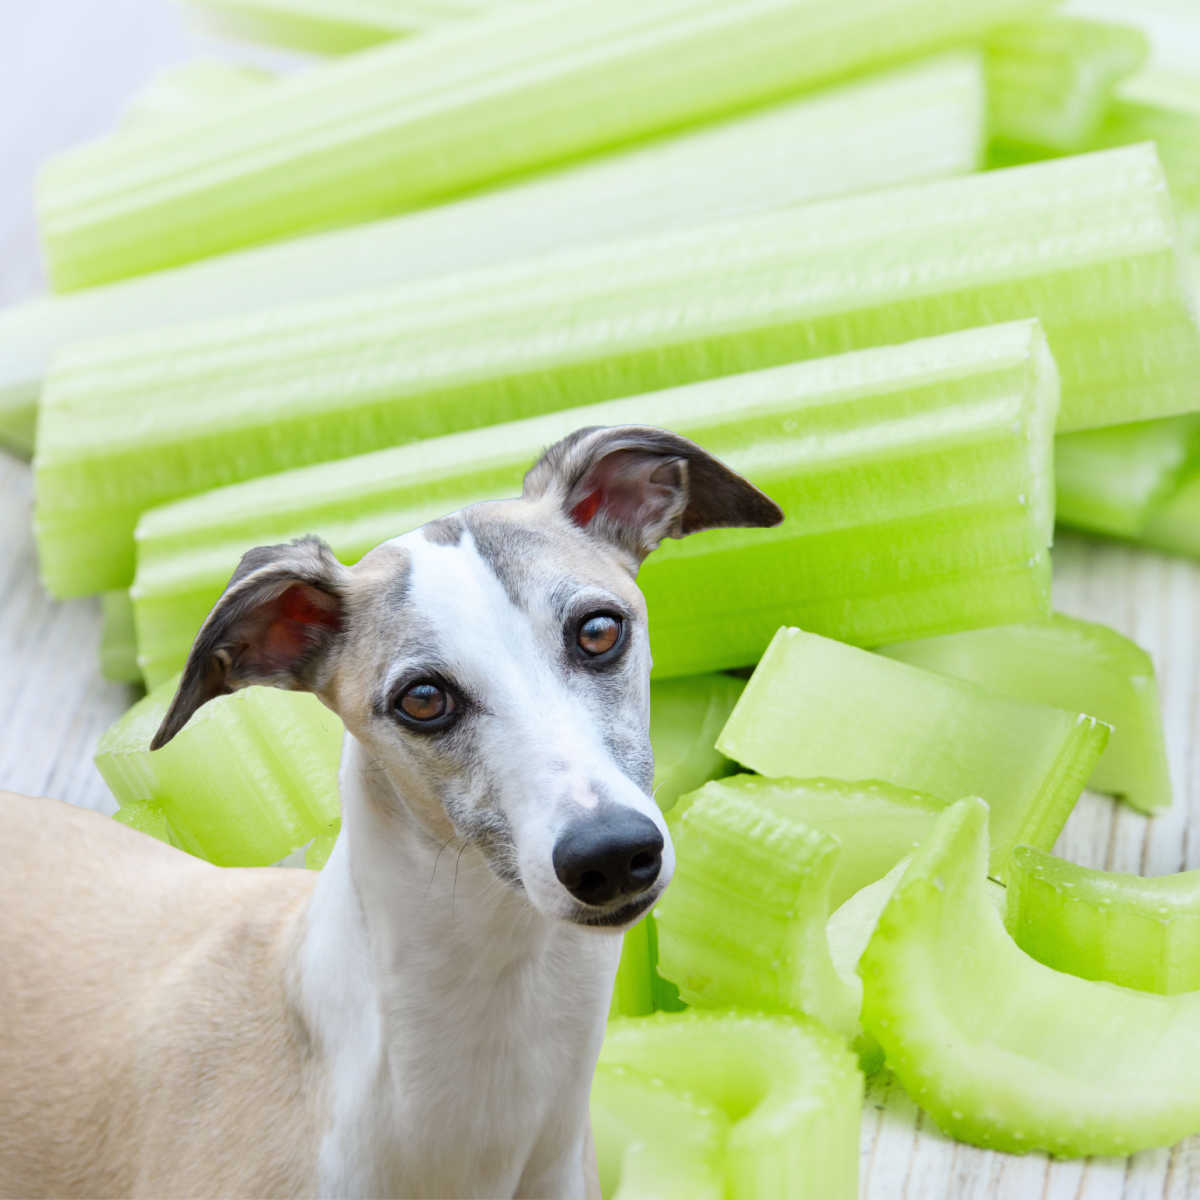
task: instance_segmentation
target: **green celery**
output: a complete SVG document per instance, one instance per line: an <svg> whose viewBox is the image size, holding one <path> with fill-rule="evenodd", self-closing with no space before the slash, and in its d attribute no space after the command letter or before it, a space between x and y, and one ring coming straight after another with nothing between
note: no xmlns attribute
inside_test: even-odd
<svg viewBox="0 0 1200 1200"><path fill-rule="evenodd" d="M980 58L974 53L956 51L711 124L615 151L467 199L403 216L236 252L193 264L0 311L0 436L27 453L32 448L37 397L52 354L77 340L145 332L210 318L243 316L278 305L292 305L540 255L568 246L675 228L918 179L965 173L977 167L982 153L984 90ZM167 74L140 106L154 119L167 121L189 89L208 87L211 64L200 62Z"/></svg>
<svg viewBox="0 0 1200 1200"><path fill-rule="evenodd" d="M880 782L848 782L837 779L793 779L741 774L709 784L681 802L668 818L672 827L697 797L723 795L749 803L780 818L811 827L831 836L840 846L829 887L830 908L838 908L852 896L884 875L922 842L948 801Z"/></svg>
<svg viewBox="0 0 1200 1200"><path fill-rule="evenodd" d="M138 135L155 128L179 128L182 123L201 118L211 109L234 104L274 83L278 76L264 69L220 59L197 58L159 71L126 105L119 128L120 132Z"/></svg>
<svg viewBox="0 0 1200 1200"><path fill-rule="evenodd" d="M142 677L138 664L133 606L129 592L121 590L104 593L101 600L103 622L99 654L101 674L107 679L115 682L138 683Z"/></svg>
<svg viewBox="0 0 1200 1200"><path fill-rule="evenodd" d="M1006 924L1016 944L1029 955L1053 969L1091 980L1104 980L1131 988L1168 995L1200 990L1200 870L1152 878L1080 867L1026 845L1014 849L1008 879Z"/></svg>
<svg viewBox="0 0 1200 1200"><path fill-rule="evenodd" d="M669 811L680 796L734 770L734 765L715 749L715 741L744 687L744 680L728 675L710 674L656 682L651 694L650 730L655 754L653 793L660 810Z"/></svg>
<svg viewBox="0 0 1200 1200"><path fill-rule="evenodd" d="M652 649L660 678L754 663L781 622L792 620L865 644L1043 615L1048 609L1048 553L1052 525L1051 452L1055 370L1037 327L1022 322L722 379L434 440L241 484L148 513L139 527L139 571L133 591L141 668L152 684L180 668L197 629L245 549L311 532L324 536L343 560L354 561L376 544L465 504L517 492L523 472L546 445L580 426L651 423L683 432L750 477L781 504L788 518L774 531L716 531L661 547L638 576L652 615Z"/></svg>
<svg viewBox="0 0 1200 1200"><path fill-rule="evenodd" d="M151 754L148 745L175 691L174 679L147 695L106 732L96 750L96 765L127 815L124 820L147 832L169 832L171 842L190 853L224 866L271 865L327 831L339 816L337 776L342 724L313 695L253 687L206 704L171 744Z"/></svg>
<svg viewBox="0 0 1200 1200"><path fill-rule="evenodd" d="M830 885L839 851L838 841L819 830L782 817L730 790L709 784L697 794L671 830L678 858L675 878L655 909L659 974L678 985L680 998L690 1006L800 1013L816 1019L845 1036L852 1036L858 1023L852 995L834 969L825 930L830 913Z"/></svg>
<svg viewBox="0 0 1200 1200"><path fill-rule="evenodd" d="M141 512L156 504L244 478L473 426L870 344L894 343L1008 314L1041 316L1063 380L1060 430L1170 413L1194 405L1200 336L1180 271L1169 205L1153 148L1139 147L851 197L686 231L567 251L545 259L265 315L82 345L56 359L43 398L36 469L38 538L45 580L56 595L126 586L133 572L131 533Z"/></svg>
<svg viewBox="0 0 1200 1200"><path fill-rule="evenodd" d="M863 1024L884 1049L889 1066L913 1099L951 1136L986 1147L1017 1153L1042 1150L1059 1155L1127 1155L1146 1147L1171 1144L1200 1130L1200 993L1166 997L1079 979L1043 966L1014 945L984 889L988 857L986 805L967 799L949 809L907 870L882 915L858 968L864 984Z"/></svg>
<svg viewBox="0 0 1200 1200"><path fill-rule="evenodd" d="M1150 514L1146 524L1139 534L1139 540L1148 546L1168 553L1200 558L1200 465L1189 477L1182 482L1175 493Z"/></svg>
<svg viewBox="0 0 1200 1200"><path fill-rule="evenodd" d="M1013 699L1033 701L1059 708L1086 712L1113 727L1113 734L1087 785L1095 790L1120 796L1142 812L1153 813L1171 805L1171 787L1154 665L1148 654L1132 641L1105 626L1055 613L1046 621L975 630L882 647L879 653L905 663L966 680Z"/></svg>
<svg viewBox="0 0 1200 1200"><path fill-rule="evenodd" d="M1087 716L1038 704L1018 702L968 683L873 654L795 629L783 628L769 646L717 743L728 756L763 775L881 780L947 799L979 794L990 801L994 872L1003 873L1011 847L1024 841L1048 850L1059 834L1107 740L1108 727Z"/></svg>
<svg viewBox="0 0 1200 1200"><path fill-rule="evenodd" d="M39 180L38 206L50 275L59 291L88 286L301 232L422 207L540 167L751 107L887 62L945 47L1046 6L1043 0L979 0L959 6L940 0L850 0L834 7L817 0L560 0L506 5L482 19L455 23L425 37L381 46L302 72L182 129L135 140L116 136L52 159Z"/></svg>
<svg viewBox="0 0 1200 1200"><path fill-rule="evenodd" d="M1116 85L1141 67L1147 57L1148 43L1145 35L1133 27L1056 14L1009 26L994 33L986 41L990 131L994 140L1069 153L1087 150L1107 112Z"/></svg>
<svg viewBox="0 0 1200 1200"><path fill-rule="evenodd" d="M757 1015L687 1012L610 1022L597 1072L618 1071L633 1079L661 1080L667 1091L715 1109L732 1124L720 1150L725 1174L722 1195L730 1200L856 1200L862 1077L843 1042L812 1022ZM657 1110L650 1092L628 1115L646 1139L660 1145ZM617 1194L629 1197L681 1195L655 1180L643 1191ZM679 1125L673 1104L663 1120L664 1134ZM720 1125L710 1119L694 1131L701 1136ZM616 1172L610 1163L601 1163L601 1173L611 1181Z"/></svg>
<svg viewBox="0 0 1200 1200"><path fill-rule="evenodd" d="M1055 445L1056 517L1063 524L1119 537L1137 538L1153 510L1171 497L1194 466L1200 465L1200 412L1181 416L1059 436Z"/></svg>

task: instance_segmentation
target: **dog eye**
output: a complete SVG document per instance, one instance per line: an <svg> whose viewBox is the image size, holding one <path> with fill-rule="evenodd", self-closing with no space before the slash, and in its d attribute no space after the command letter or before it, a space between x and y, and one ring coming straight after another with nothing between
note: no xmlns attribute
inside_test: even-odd
<svg viewBox="0 0 1200 1200"><path fill-rule="evenodd" d="M457 706L452 695L440 685L431 681L420 681L410 686L397 698L396 706L401 716L408 724L428 726L441 726L446 724L451 716L456 712Z"/></svg>
<svg viewBox="0 0 1200 1200"><path fill-rule="evenodd" d="M599 657L613 650L621 640L623 631L623 622L614 615L607 613L596 613L585 618L580 624L577 636L577 644L590 657Z"/></svg>

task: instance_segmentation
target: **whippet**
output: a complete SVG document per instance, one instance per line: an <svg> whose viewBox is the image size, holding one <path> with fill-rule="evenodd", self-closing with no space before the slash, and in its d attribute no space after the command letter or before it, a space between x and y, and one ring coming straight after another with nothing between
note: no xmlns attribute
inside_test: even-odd
<svg viewBox="0 0 1200 1200"><path fill-rule="evenodd" d="M583 429L553 446L527 473L521 499L478 504L383 544L348 569L316 537L247 552L201 630L153 747L169 742L204 702L252 683L312 691L344 721L341 833L324 870L217 869L89 811L6 794L0 819L0 1194L24 1196L308 1196L579 1197L598 1194L587 1104L624 930L646 913L669 882L675 860L665 824L650 796L652 761L648 737L649 645L644 601L634 581L641 561L661 540L716 526L771 526L783 518L773 501L690 442L659 429Z"/></svg>

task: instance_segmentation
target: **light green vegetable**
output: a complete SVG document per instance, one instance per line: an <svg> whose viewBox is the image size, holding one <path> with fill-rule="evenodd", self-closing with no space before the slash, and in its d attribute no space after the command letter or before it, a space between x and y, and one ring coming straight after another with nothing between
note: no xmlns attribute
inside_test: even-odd
<svg viewBox="0 0 1200 1200"><path fill-rule="evenodd" d="M1173 495L1152 512L1138 539L1148 546L1170 553L1200 558L1200 463L1180 485Z"/></svg>
<svg viewBox="0 0 1200 1200"><path fill-rule="evenodd" d="M660 810L669 811L682 794L694 791L709 780L728 774L735 769L733 764L715 748L716 739L742 691L745 681L730 675L710 674L658 681L651 688L650 728L655 757L653 793Z"/></svg>
<svg viewBox="0 0 1200 1200"><path fill-rule="evenodd" d="M604 1148L646 1140L670 1156L669 1131L680 1128L678 1105L670 1105L659 1136L657 1094L648 1081L658 1079L668 1092L715 1110L731 1123L722 1145L724 1196L731 1200L857 1200L858 1150L863 1078L842 1041L809 1021L732 1013L706 1014L690 1012L611 1022L600 1057L598 1077L616 1071L631 1084L618 1101L617 1118L624 1114L625 1139L598 1133L601 1177L610 1183L621 1175ZM711 1143L723 1124L710 1116L696 1128L687 1148L699 1143L698 1168L708 1157ZM646 1184L617 1194L624 1197L677 1196L667 1179L647 1179ZM644 1099L637 1100L634 1080L647 1080Z"/></svg>
<svg viewBox="0 0 1200 1200"><path fill-rule="evenodd" d="M1110 106L1115 86L1142 66L1149 50L1145 34L1132 27L1075 17L1051 15L1009 26L991 35L986 42L990 129L994 139L1068 153L1089 149Z"/></svg>
<svg viewBox="0 0 1200 1200"><path fill-rule="evenodd" d="M101 673L104 678L117 682L137 683L141 681L141 674L137 659L136 637L132 602L128 592L121 590L106 593L101 597L102 617L103 621L99 654Z"/></svg>
<svg viewBox="0 0 1200 1200"><path fill-rule="evenodd" d="M625 147L466 199L397 217L253 248L132 279L0 310L0 434L27 453L32 448L37 398L53 353L75 341L141 333L205 319L245 317L279 305L293 305L543 255L562 248L687 226L912 180L964 173L976 169L982 155L984 90L980 57L957 51L692 129ZM169 73L140 104L141 119L172 120L190 91L215 86L206 68L229 65L200 62Z"/></svg>
<svg viewBox="0 0 1200 1200"><path fill-rule="evenodd" d="M858 968L864 984L863 1024L884 1049L889 1066L913 1099L951 1136L982 1146L1017 1153L1040 1150L1059 1155L1127 1155L1149 1146L1168 1145L1200 1130L1200 993L1165 997L1080 979L1049 969L1023 953L1012 941L984 890L988 858L986 805L967 799L949 809L907 870L882 915Z"/></svg>
<svg viewBox="0 0 1200 1200"><path fill-rule="evenodd" d="M1152 660L1140 646L1105 626L1055 613L1046 621L976 630L882 647L879 653L912 665L970 681L1012 699L1034 701L1059 708L1086 712L1114 727L1108 743L1087 786L1122 797L1139 810L1152 813L1171 805L1171 784L1164 740L1159 694Z"/></svg>
<svg viewBox="0 0 1200 1200"><path fill-rule="evenodd" d="M1022 841L1047 849L1053 844L1104 747L1109 729L1091 717L1038 704L1017 702L978 686L785 627L770 644L717 743L729 757L765 775L883 780L942 798L981 795L991 804L992 870L1001 877L1012 847Z"/></svg>
<svg viewBox="0 0 1200 1200"><path fill-rule="evenodd" d="M197 58L161 70L127 103L118 132L140 136L150 130L177 129L187 122L206 119L211 110L233 105L275 83L278 76L264 69L216 58Z"/></svg>
<svg viewBox="0 0 1200 1200"><path fill-rule="evenodd" d="M857 1011L852 995L834 969L825 930L830 913L830 885L839 851L838 841L821 831L777 815L728 787L711 783L694 796L672 830L677 859L676 875L656 909L659 974L678 985L680 998L690 1006L803 1013L850 1038L857 1028Z"/></svg>
<svg viewBox="0 0 1200 1200"><path fill-rule="evenodd" d="M1105 980L1131 988L1165 994L1200 991L1200 870L1153 878L1083 868L1024 845L1014 850L1008 879L1006 924L1018 946L1033 958L1057 970L1092 980Z"/></svg>
<svg viewBox="0 0 1200 1200"><path fill-rule="evenodd" d="M198 628L245 549L311 532L322 535L346 562L392 536L473 501L516 494L524 471L545 446L580 426L644 422L676 429L751 478L781 505L788 519L774 530L717 531L661 547L638 576L651 613L651 648L659 677L753 664L781 623L794 620L837 636L869 643L1042 615L1048 610L1048 545L1053 524L1049 480L1055 385L1053 364L1037 329L1026 322L719 380L441 439L238 485L149 513L139 527L139 573L133 590L141 667L152 684L180 667Z"/></svg>
<svg viewBox="0 0 1200 1200"><path fill-rule="evenodd" d="M38 206L50 274L59 291L88 286L311 230L423 207L553 163L765 103L873 66L944 47L1045 6L1042 0L979 0L959 6L940 0L850 0L834 7L818 0L554 0L503 6L485 18L457 23L427 37L384 45L302 72L184 129L141 138L113 137L52 159L39 179Z"/></svg>

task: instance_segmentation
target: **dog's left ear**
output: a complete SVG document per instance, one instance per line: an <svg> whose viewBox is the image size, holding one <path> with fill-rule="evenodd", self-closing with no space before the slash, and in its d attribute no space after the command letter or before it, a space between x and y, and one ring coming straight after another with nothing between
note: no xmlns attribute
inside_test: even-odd
<svg viewBox="0 0 1200 1200"><path fill-rule="evenodd" d="M305 537L288 544L260 547L247 552L197 635L177 691L150 747L154 751L173 739L200 706L215 698L257 683L293 690L319 691L327 673L331 652L343 627L348 573L325 543L314 537Z"/></svg>
<svg viewBox="0 0 1200 1200"><path fill-rule="evenodd" d="M783 521L783 511L763 493L691 441L663 429L641 426L582 428L549 448L525 476L524 495L531 501L553 495L573 523L633 556L635 567L666 537L678 538L711 527L771 527Z"/></svg>

